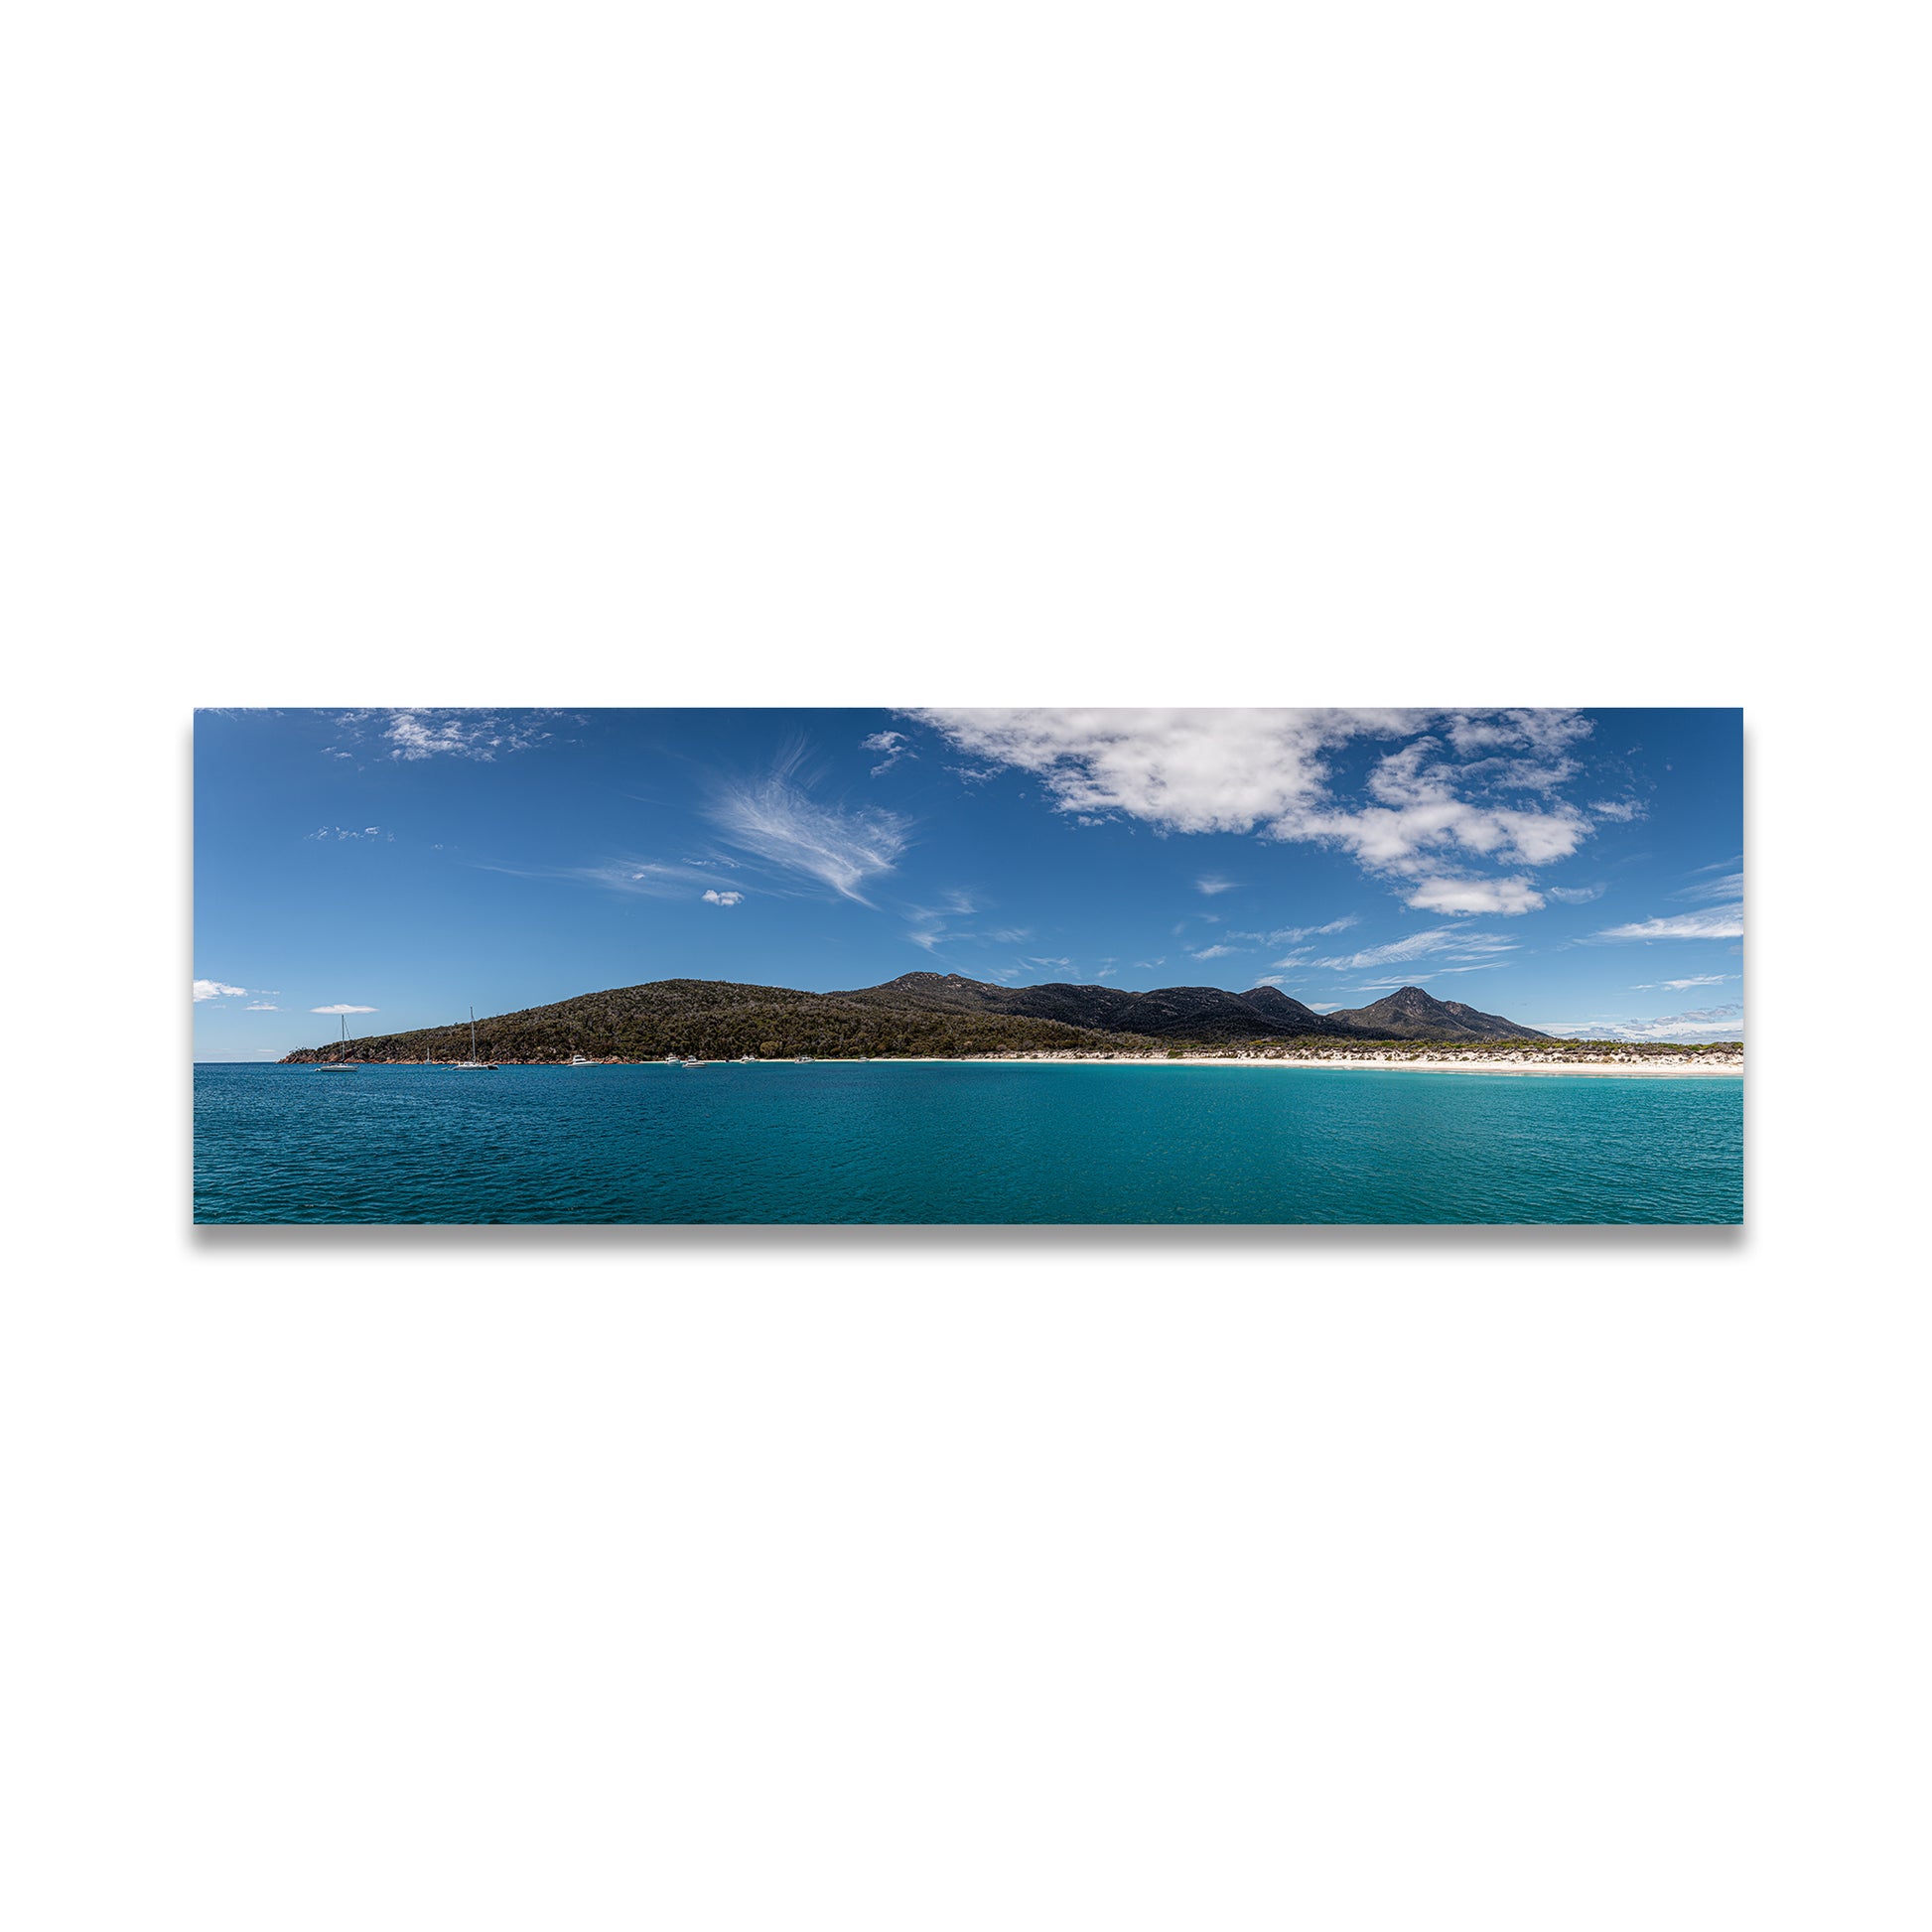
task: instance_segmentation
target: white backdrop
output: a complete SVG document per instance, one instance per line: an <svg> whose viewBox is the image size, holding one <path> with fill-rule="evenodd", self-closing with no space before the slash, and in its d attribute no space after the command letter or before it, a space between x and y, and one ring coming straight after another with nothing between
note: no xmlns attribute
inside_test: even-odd
<svg viewBox="0 0 1932 1932"><path fill-rule="evenodd" d="M1926 1424L1915 1012L1921 599L1904 566L1924 527L1923 31L1890 9L1103 7L1035 5L45 9L6 64L21 294L9 317L21 655L10 774L15 1239L2 1376L14 1924L41 1928L327 1929L1480 1928L1480 1932L1922 1926ZM478 1231L194 1238L187 1227L188 727L193 704L423 703L1745 703L1753 904L1748 1231Z"/></svg>

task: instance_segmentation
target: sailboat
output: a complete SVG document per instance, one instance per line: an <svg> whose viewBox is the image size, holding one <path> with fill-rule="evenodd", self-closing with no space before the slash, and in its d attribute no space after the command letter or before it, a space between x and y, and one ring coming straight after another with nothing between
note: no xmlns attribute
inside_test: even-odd
<svg viewBox="0 0 1932 1932"><path fill-rule="evenodd" d="M333 1060L316 1062L318 1070L359 1070L360 1063L345 1059L347 1044L345 1014L341 1020L342 1032L339 1055Z"/></svg>
<svg viewBox="0 0 1932 1932"><path fill-rule="evenodd" d="M473 1005L470 1009L470 1027L472 1038L472 1057L466 1061L458 1061L450 1063L455 1070L497 1070L494 1066L481 1061L477 1055L476 1033Z"/></svg>

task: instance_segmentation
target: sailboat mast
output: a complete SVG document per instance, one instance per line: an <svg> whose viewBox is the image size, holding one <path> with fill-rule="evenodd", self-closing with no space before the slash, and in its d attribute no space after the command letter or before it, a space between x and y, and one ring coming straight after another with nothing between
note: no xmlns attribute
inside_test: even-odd
<svg viewBox="0 0 1932 1932"><path fill-rule="evenodd" d="M472 1058L475 1062L478 1057L476 1039L476 1035L474 1013L474 1005L470 1009L470 1028L472 1035Z"/></svg>

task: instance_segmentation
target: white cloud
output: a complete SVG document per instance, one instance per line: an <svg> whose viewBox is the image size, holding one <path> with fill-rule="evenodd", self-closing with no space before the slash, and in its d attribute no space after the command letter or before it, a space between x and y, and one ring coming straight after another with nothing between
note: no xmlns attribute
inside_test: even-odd
<svg viewBox="0 0 1932 1932"><path fill-rule="evenodd" d="M274 1004L261 1002L252 1002L244 1010L254 1012L280 1012L280 1008Z"/></svg>
<svg viewBox="0 0 1932 1932"><path fill-rule="evenodd" d="M1328 935L1350 928L1359 922L1359 915L1351 913L1319 925L1278 929L1266 935L1268 943L1297 943L1310 938Z"/></svg>
<svg viewBox="0 0 1932 1932"><path fill-rule="evenodd" d="M1256 987L1267 986L1279 987L1284 983L1285 975L1272 974L1257 977L1253 983Z"/></svg>
<svg viewBox="0 0 1932 1932"><path fill-rule="evenodd" d="M1596 939L1611 941L1675 938L1694 939L1718 939L1742 937L1744 931L1742 905L1730 905L1666 917L1655 917L1606 929L1593 935Z"/></svg>
<svg viewBox="0 0 1932 1932"><path fill-rule="evenodd" d="M1603 1019L1581 1023L1538 1023L1538 1030L1562 1037L1640 1041L1681 1041L1694 1044L1701 1039L1742 1039L1744 1031L1743 1008L1739 1003L1657 1018L1626 1021Z"/></svg>
<svg viewBox="0 0 1932 1932"><path fill-rule="evenodd" d="M1466 877L1442 877L1425 881L1405 897L1404 903L1413 908L1441 913L1492 913L1504 916L1520 915L1542 907L1545 896L1533 888L1529 880L1519 876L1490 880Z"/></svg>
<svg viewBox="0 0 1932 1932"><path fill-rule="evenodd" d="M707 890L702 895L702 899L707 902L726 907L737 905L743 900L745 895L737 891L725 891Z"/></svg>
<svg viewBox="0 0 1932 1932"><path fill-rule="evenodd" d="M1166 960L1164 955L1153 959L1136 961L1135 964L1138 969L1154 969L1165 965Z"/></svg>
<svg viewBox="0 0 1932 1932"><path fill-rule="evenodd" d="M379 826L369 826L361 829L325 826L310 834L303 835L305 840L342 842L382 839L386 842L393 842L394 833L384 834Z"/></svg>
<svg viewBox="0 0 1932 1932"><path fill-rule="evenodd" d="M1198 879L1195 883L1197 891L1206 896L1212 897L1233 889L1237 883L1220 877L1210 876Z"/></svg>
<svg viewBox="0 0 1932 1932"><path fill-rule="evenodd" d="M1547 887L1543 889L1546 897L1564 903L1578 904L1590 902L1602 896L1605 888L1601 883L1590 886L1578 888Z"/></svg>
<svg viewBox="0 0 1932 1932"><path fill-rule="evenodd" d="M1598 817L1613 822L1628 822L1642 819L1647 816L1647 808L1636 800L1599 800L1589 802L1587 809Z"/></svg>
<svg viewBox="0 0 1932 1932"><path fill-rule="evenodd" d="M1551 794L1578 769L1567 750L1591 729L1576 711L1466 712L1387 709L1093 710L929 708L910 712L974 756L1036 774L1056 809L1084 819L1118 813L1168 833L1253 833L1267 840L1326 843L1347 849L1369 872L1412 883L1410 903L1438 911L1524 912L1542 905L1541 896L1522 878L1494 882L1487 897L1456 871L1455 854L1530 867L1569 857L1592 829L1588 817ZM1413 738L1375 762L1366 785L1373 803L1353 808L1332 795L1330 755L1363 738Z"/></svg>
<svg viewBox="0 0 1932 1932"><path fill-rule="evenodd" d="M1679 991L1700 986L1724 984L1732 976L1722 974L1706 974L1651 983L1643 983L1633 986L1630 990L1668 990Z"/></svg>
<svg viewBox="0 0 1932 1932"><path fill-rule="evenodd" d="M916 759L917 755L912 750L909 741L901 734L892 731L885 731L869 736L861 741L861 749L884 754L883 762L871 767L871 776L880 776L903 759Z"/></svg>
<svg viewBox="0 0 1932 1932"><path fill-rule="evenodd" d="M1202 961L1235 954L1246 949L1217 943L1196 951L1190 951L1189 957Z"/></svg>
<svg viewBox="0 0 1932 1932"><path fill-rule="evenodd" d="M732 888L729 878L694 870L697 861L676 865L628 857L593 866L560 868L544 872L527 872L511 867L485 866L479 868L517 877L564 878L627 895L673 899L687 898L693 885L724 890Z"/></svg>
<svg viewBox="0 0 1932 1932"><path fill-rule="evenodd" d="M379 1011L373 1007L348 1004L337 1004L326 1006L320 1006L309 1010L315 1014L335 1015L367 1013Z"/></svg>
<svg viewBox="0 0 1932 1932"><path fill-rule="evenodd" d="M1024 963L1036 967L1053 966L1070 969L1074 962L1069 958L1053 957L1028 958Z"/></svg>
<svg viewBox="0 0 1932 1932"><path fill-rule="evenodd" d="M1450 951L1457 957L1466 959L1516 950L1515 941L1458 926L1447 926L1423 930L1400 939L1343 956L1319 959L1313 963L1322 969L1349 972L1377 967Z"/></svg>
<svg viewBox="0 0 1932 1932"><path fill-rule="evenodd" d="M845 810L815 802L782 771L765 781L727 788L711 806L710 815L728 841L774 865L815 880L841 896L862 903L871 903L861 889L871 879L892 872L907 843L908 823L897 814L877 809Z"/></svg>
<svg viewBox="0 0 1932 1932"><path fill-rule="evenodd" d="M360 711L345 714L337 723L352 743L360 745L372 740L379 755L398 761L420 761L440 755L490 762L499 755L524 751L551 739L552 733L536 721L556 718L553 712L500 713L469 708L416 708ZM330 747L334 757L345 755Z"/></svg>
<svg viewBox="0 0 1932 1932"><path fill-rule="evenodd" d="M193 998L195 1003L201 1003L211 999L246 996L250 989L228 985L213 979L198 979L193 982Z"/></svg>
<svg viewBox="0 0 1932 1932"><path fill-rule="evenodd" d="M1744 875L1740 872L1733 872L1722 878L1678 890L1669 896L1674 898L1692 900L1737 900L1744 897Z"/></svg>

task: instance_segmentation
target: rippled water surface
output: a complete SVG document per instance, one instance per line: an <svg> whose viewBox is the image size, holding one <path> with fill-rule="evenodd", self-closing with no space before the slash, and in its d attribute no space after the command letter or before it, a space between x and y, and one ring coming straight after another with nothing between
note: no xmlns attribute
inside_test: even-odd
<svg viewBox="0 0 1932 1932"><path fill-rule="evenodd" d="M813 1064L505 1068L491 1074L396 1067L323 1073L307 1067L200 1065L195 1076L196 1219L202 1222L507 1223L1726 1223L1742 1219L1742 1079L1569 1077L1163 1065Z"/></svg>

